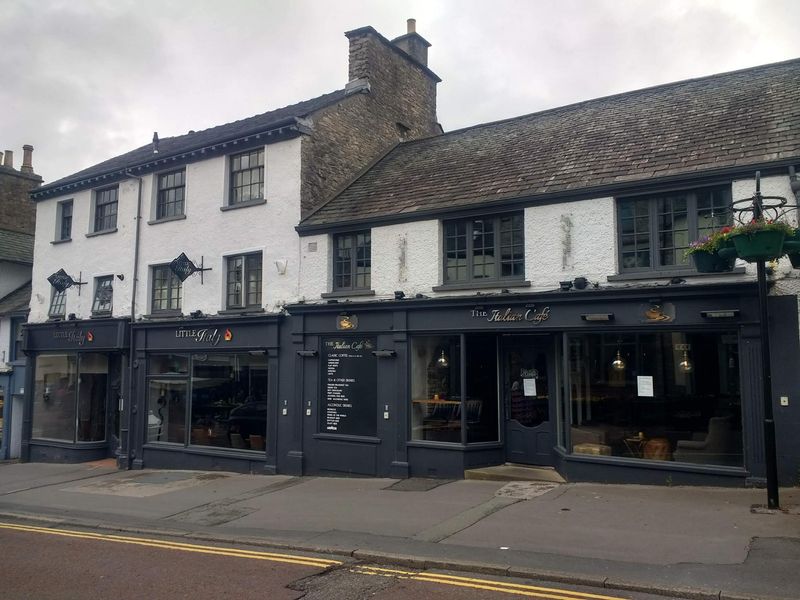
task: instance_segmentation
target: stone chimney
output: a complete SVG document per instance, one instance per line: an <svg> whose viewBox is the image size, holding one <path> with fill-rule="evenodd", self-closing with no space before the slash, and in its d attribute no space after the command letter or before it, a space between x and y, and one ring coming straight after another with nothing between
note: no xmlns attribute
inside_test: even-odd
<svg viewBox="0 0 800 600"><path fill-rule="evenodd" d="M392 43L397 47L409 55L422 65L427 66L428 62L428 48L432 45L416 32L416 20L412 18L407 20L407 34L394 39Z"/></svg>
<svg viewBox="0 0 800 600"><path fill-rule="evenodd" d="M4 151L3 166L13 169L13 151L9 150Z"/></svg>
<svg viewBox="0 0 800 600"><path fill-rule="evenodd" d="M32 160L32 153L34 149L32 145L27 144L23 146L23 161L20 170L25 173L33 173Z"/></svg>

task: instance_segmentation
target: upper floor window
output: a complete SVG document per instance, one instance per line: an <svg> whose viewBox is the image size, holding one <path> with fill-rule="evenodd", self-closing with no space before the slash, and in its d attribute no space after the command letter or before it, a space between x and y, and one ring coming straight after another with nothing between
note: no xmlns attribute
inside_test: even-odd
<svg viewBox="0 0 800 600"><path fill-rule="evenodd" d="M690 242L732 223L731 196L730 186L718 186L686 191L670 192L649 196L626 198L618 202L618 218L620 267L622 271L639 271L657 269L689 268L691 264L685 254Z"/></svg>
<svg viewBox="0 0 800 600"><path fill-rule="evenodd" d="M230 185L229 206L250 201L264 199L264 149L260 148L230 156Z"/></svg>
<svg viewBox="0 0 800 600"><path fill-rule="evenodd" d="M185 169L178 170L164 173L158 175L158 184L156 214L156 220L171 217L184 215L185 185Z"/></svg>
<svg viewBox="0 0 800 600"><path fill-rule="evenodd" d="M360 290L369 290L371 286L371 231L362 231L353 233L334 235L333 279L333 291Z"/></svg>
<svg viewBox="0 0 800 600"><path fill-rule="evenodd" d="M58 292L54 287L52 290L51 301L48 316L55 318L63 318L66 313L66 290Z"/></svg>
<svg viewBox="0 0 800 600"><path fill-rule="evenodd" d="M113 285L112 287L113 276L104 276L95 278L95 293L92 308L92 313L97 314L110 314L112 309L113 293Z"/></svg>
<svg viewBox="0 0 800 600"><path fill-rule="evenodd" d="M231 309L253 307L260 307L262 302L262 254L260 253L227 257L227 273L226 308Z"/></svg>
<svg viewBox="0 0 800 600"><path fill-rule="evenodd" d="M118 199L118 186L96 191L95 199L94 232L101 232L115 229L117 225Z"/></svg>
<svg viewBox="0 0 800 600"><path fill-rule="evenodd" d="M181 311L182 281L174 274L169 265L160 265L152 267L152 286L151 309L153 313L169 311Z"/></svg>
<svg viewBox="0 0 800 600"><path fill-rule="evenodd" d="M57 241L65 241L71 239L71 234L73 210L73 201L72 199L61 202L58 203L57 218Z"/></svg>
<svg viewBox="0 0 800 600"><path fill-rule="evenodd" d="M522 279L524 275L524 218L522 212L494 217L464 219L444 222L444 283L455 283L493 281L512 279Z"/></svg>

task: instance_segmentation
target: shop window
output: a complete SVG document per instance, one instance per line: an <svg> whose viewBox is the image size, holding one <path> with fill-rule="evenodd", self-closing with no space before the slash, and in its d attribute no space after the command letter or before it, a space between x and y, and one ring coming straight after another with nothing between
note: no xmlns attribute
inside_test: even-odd
<svg viewBox="0 0 800 600"><path fill-rule="evenodd" d="M254 307L261 307L262 303L262 252L252 254L227 257L227 279L226 308L231 309Z"/></svg>
<svg viewBox="0 0 800 600"><path fill-rule="evenodd" d="M185 167L181 169L158 175L158 184L156 214L156 220L182 216L184 212L185 188Z"/></svg>
<svg viewBox="0 0 800 600"><path fill-rule="evenodd" d="M97 233L114 230L117 225L118 199L118 186L95 191L94 224L93 232Z"/></svg>
<svg viewBox="0 0 800 600"><path fill-rule="evenodd" d="M95 293L92 308L92 313L96 315L111 314L113 297L113 285L112 287L113 276L105 276L95 278Z"/></svg>
<svg viewBox="0 0 800 600"><path fill-rule="evenodd" d="M77 442L104 441L106 432L106 407L108 387L108 357L102 354L84 353L85 354L41 355L36 357L32 423L32 437Z"/></svg>
<svg viewBox="0 0 800 600"><path fill-rule="evenodd" d="M618 202L619 253L621 270L626 272L650 270L691 268L691 261L684 255L691 242L732 223L731 191L729 186L717 186L688 191L672 192L644 197L626 198Z"/></svg>
<svg viewBox="0 0 800 600"><path fill-rule="evenodd" d="M148 361L148 442L155 443L162 442L244 450L264 451L266 436L268 385L268 369L266 355L246 353L228 353L206 354L190 355L152 355ZM188 436L186 429L187 421L189 425Z"/></svg>
<svg viewBox="0 0 800 600"><path fill-rule="evenodd" d="M741 467L743 463L742 417L739 384L739 363L737 335L734 331L721 333L666 332L617 335L613 334L568 334L569 370L569 428L564 434L573 454L608 456Z"/></svg>
<svg viewBox="0 0 800 600"><path fill-rule="evenodd" d="M445 221L443 225L444 240L443 277L445 284L524 279L524 218L522 212L503 216Z"/></svg>
<svg viewBox="0 0 800 600"><path fill-rule="evenodd" d="M52 288L51 301L49 311L49 317L54 318L63 318L66 314L66 290L59 291L54 288Z"/></svg>
<svg viewBox="0 0 800 600"><path fill-rule="evenodd" d="M411 386L412 440L460 443L471 443L497 441L499 437L499 415L496 335L467 334L463 336L416 336L412 339ZM462 344L464 344L467 368L463 374L466 391L462 394Z"/></svg>
<svg viewBox="0 0 800 600"><path fill-rule="evenodd" d="M341 234L334 236L333 279L333 291L359 290L369 290L371 286L371 231L362 231L354 233Z"/></svg>
<svg viewBox="0 0 800 600"><path fill-rule="evenodd" d="M163 312L179 312L181 308L182 284L180 279L172 271L169 265L161 265L152 267L152 286L151 309L152 313Z"/></svg>
<svg viewBox="0 0 800 600"><path fill-rule="evenodd" d="M230 156L230 178L229 201L230 206L264 199L264 147Z"/></svg>

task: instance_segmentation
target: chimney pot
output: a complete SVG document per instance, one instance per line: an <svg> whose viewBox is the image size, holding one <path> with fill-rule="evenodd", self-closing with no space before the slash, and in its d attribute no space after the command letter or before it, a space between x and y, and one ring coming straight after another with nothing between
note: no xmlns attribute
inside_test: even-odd
<svg viewBox="0 0 800 600"><path fill-rule="evenodd" d="M8 167L13 169L13 151L7 149L4 153L3 162L3 166Z"/></svg>
<svg viewBox="0 0 800 600"><path fill-rule="evenodd" d="M412 18L408 18L410 19L407 19L407 33L415 33L416 31L416 19Z"/></svg>
<svg viewBox="0 0 800 600"><path fill-rule="evenodd" d="M21 172L29 173L33 173L32 160L32 153L34 149L32 145L27 144L23 146L23 160L21 168L20 167Z"/></svg>

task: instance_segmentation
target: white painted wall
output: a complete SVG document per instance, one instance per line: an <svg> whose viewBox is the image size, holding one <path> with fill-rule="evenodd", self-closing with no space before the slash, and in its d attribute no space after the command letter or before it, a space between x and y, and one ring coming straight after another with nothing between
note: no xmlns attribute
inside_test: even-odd
<svg viewBox="0 0 800 600"><path fill-rule="evenodd" d="M299 256L299 239L294 229L300 218L301 139L297 138L269 145L265 148L265 182L266 204L226 211L219 210L226 203L227 157L219 157L187 165L186 180L185 219L150 225L156 175L142 177L142 216L139 278L136 303L137 317L150 313L150 266L169 262L183 252L198 265L202 256L205 266L213 269L205 274L201 286L199 273L184 281L182 309L184 315L197 309L212 315L224 308L224 256L263 250L263 282L262 299L267 311L274 311L298 298ZM77 287L68 289L66 313L75 313L78 318L88 318L91 314L95 276L124 274L124 280L114 279L113 316L129 316L133 277L135 223L138 183L134 178L120 183L117 232L88 238L93 197L91 190L38 202L30 322L47 321L51 294L47 277L62 267L75 278L80 274L89 283L78 293ZM73 198L72 241L54 245L58 201ZM279 274L275 261L286 263L285 274Z"/></svg>

